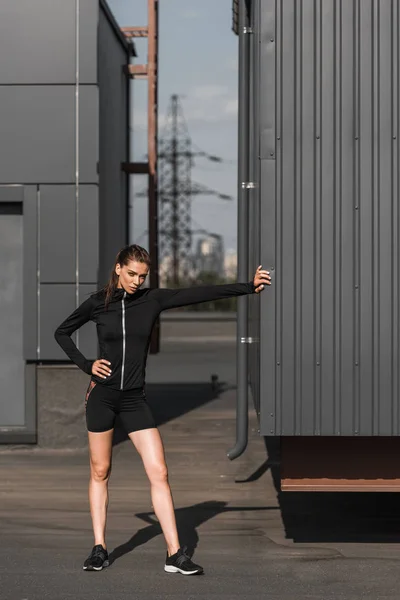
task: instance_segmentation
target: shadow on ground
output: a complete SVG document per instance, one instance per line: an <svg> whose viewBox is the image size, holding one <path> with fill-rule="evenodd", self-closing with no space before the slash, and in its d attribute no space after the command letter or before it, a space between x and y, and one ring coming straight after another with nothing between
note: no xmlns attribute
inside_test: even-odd
<svg viewBox="0 0 400 600"><path fill-rule="evenodd" d="M398 493L378 492L282 492L280 486L280 440L276 437L264 437L267 459L263 464L258 466L246 482L258 479L270 468L277 495L286 537L296 542L395 543L400 543L400 497Z"/></svg>
<svg viewBox="0 0 400 600"><path fill-rule="evenodd" d="M158 426L175 419L218 398L221 393L229 389L235 389L228 385L215 379L209 383L196 383L146 384L146 395L157 425ZM128 437L117 417L115 424L113 444L115 446L127 440Z"/></svg>
<svg viewBox="0 0 400 600"><path fill-rule="evenodd" d="M208 501L187 507L175 509L175 513L179 537L182 544L187 546L189 556L193 556L199 540L197 528L204 523L222 513L238 511L258 511L277 510L277 507L265 507L227 506L228 503L223 501ZM135 533L128 541L114 549L110 554L110 564L136 548L145 544L155 537L162 534L161 528L152 511L143 513L137 513L136 516L150 524Z"/></svg>

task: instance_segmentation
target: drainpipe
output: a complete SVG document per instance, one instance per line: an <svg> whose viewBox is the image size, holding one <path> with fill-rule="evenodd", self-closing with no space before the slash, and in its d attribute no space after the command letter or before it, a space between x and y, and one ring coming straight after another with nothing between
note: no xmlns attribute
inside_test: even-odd
<svg viewBox="0 0 400 600"><path fill-rule="evenodd" d="M245 184L248 180L249 122L249 53L250 49L249 36L249 17L246 5L246 0L239 0L239 36L238 65L239 69L238 80L238 96L239 100L238 111L238 239L237 245L238 253L238 270L237 275L239 283L248 281L248 191ZM237 352L236 356L237 386L236 445L227 453L228 459L233 460L240 456L247 447L248 439L248 383L247 366L248 362L247 335L247 313L248 297L244 295L237 298Z"/></svg>

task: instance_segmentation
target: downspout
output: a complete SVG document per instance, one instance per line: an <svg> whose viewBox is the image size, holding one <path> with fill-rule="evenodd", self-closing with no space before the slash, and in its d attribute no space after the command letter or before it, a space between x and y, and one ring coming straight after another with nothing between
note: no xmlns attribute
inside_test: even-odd
<svg viewBox="0 0 400 600"><path fill-rule="evenodd" d="M237 277L239 282L244 282L248 280L248 191L246 185L248 180L249 120L249 54L250 50L249 35L249 18L246 0L239 0L238 85L238 195L238 240L237 244L238 254L238 266ZM236 445L227 453L228 459L233 460L240 456L247 447L248 439L248 377L247 370L248 358L247 337L248 297L244 295L237 298L237 347L236 360L237 382Z"/></svg>
<svg viewBox="0 0 400 600"><path fill-rule="evenodd" d="M79 261L79 255L80 251L79 244L79 230L80 226L79 221L80 197L80 157L79 153L80 131L79 125L80 115L80 29L80 0L75 0L75 237L75 299L76 307L79 306L79 287L80 282ZM76 344L79 349L79 329L76 333Z"/></svg>

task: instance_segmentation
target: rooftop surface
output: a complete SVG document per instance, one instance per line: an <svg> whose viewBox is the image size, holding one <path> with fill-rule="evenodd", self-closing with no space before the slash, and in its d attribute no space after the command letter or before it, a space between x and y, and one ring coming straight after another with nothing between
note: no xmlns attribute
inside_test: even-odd
<svg viewBox="0 0 400 600"><path fill-rule="evenodd" d="M191 578L164 573L165 543L151 506L149 485L139 457L130 441L121 436L113 451L107 542L113 564L99 573L82 571L82 564L93 544L87 495L88 471L88 451L0 450L0 576L2 600L109 600L135 599L145 597L149 600L230 599L359 599L398 598L400 556L399 503L397 494L341 494L279 493L279 454L275 439L264 441L258 436L255 412L250 410L249 446L244 455L231 463L225 455L235 441L235 344L228 342L165 342L161 354L149 357L147 393L164 441L181 542L194 550L194 560L205 568L205 576ZM210 381L212 373L219 376L219 387L213 390Z"/></svg>

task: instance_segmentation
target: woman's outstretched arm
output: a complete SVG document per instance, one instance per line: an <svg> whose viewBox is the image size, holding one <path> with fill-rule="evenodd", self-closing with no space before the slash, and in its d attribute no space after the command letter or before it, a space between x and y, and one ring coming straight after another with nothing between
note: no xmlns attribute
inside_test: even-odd
<svg viewBox="0 0 400 600"><path fill-rule="evenodd" d="M248 294L257 293L264 289L264 283L270 284L269 272L263 270L259 267L253 280L247 283L235 283L218 285L202 286L194 286L189 288L175 289L161 289L153 290L162 310L170 309L193 304L221 299Z"/></svg>
<svg viewBox="0 0 400 600"><path fill-rule="evenodd" d="M54 336L57 342L68 356L81 370L90 375L92 372L92 366L94 361L88 360L78 349L71 337L72 333L91 319L93 304L92 298L88 298L58 326L54 333Z"/></svg>

